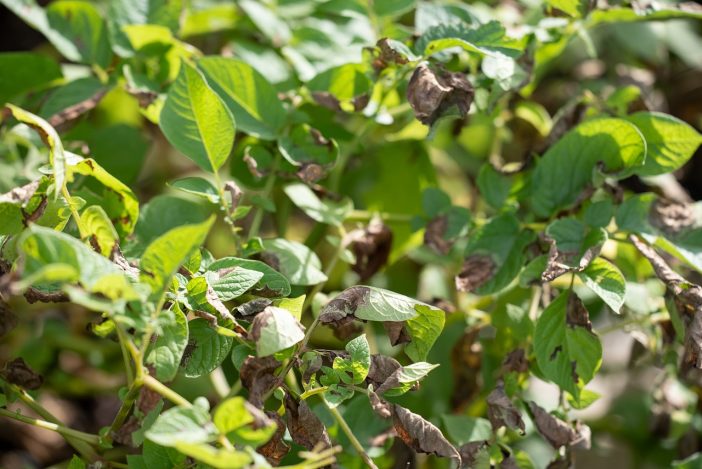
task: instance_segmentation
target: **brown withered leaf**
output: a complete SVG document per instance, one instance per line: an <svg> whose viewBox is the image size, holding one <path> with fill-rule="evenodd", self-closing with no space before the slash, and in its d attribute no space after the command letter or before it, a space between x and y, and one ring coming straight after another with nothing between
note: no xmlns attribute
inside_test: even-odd
<svg viewBox="0 0 702 469"><path fill-rule="evenodd" d="M426 125L431 125L454 105L458 107L459 112L462 117L466 116L473 101L474 89L464 74L444 71L438 74L425 64L420 64L415 70L408 84L407 98L418 120Z"/></svg>
<svg viewBox="0 0 702 469"><path fill-rule="evenodd" d="M550 462L546 469L568 469L573 467L572 462L568 457L570 453L566 453L566 457L561 457L559 456L555 459Z"/></svg>
<svg viewBox="0 0 702 469"><path fill-rule="evenodd" d="M240 371L240 377L243 385L249 392L249 401L255 406L259 408L263 408L263 397L278 384L278 380L275 374L275 370L282 364L271 356L263 357L250 357L246 358L242 364Z"/></svg>
<svg viewBox="0 0 702 469"><path fill-rule="evenodd" d="M601 243L587 249L582 255L578 252L568 252L559 250L556 243L553 239L549 239L550 246L547 264L546 268L541 277L542 282L549 282L568 272L582 272L590 263L594 259L598 256L602 247Z"/></svg>
<svg viewBox="0 0 702 469"><path fill-rule="evenodd" d="M375 392L369 389L368 395L371 407L376 414L383 419L387 419L392 417L392 404L384 400Z"/></svg>
<svg viewBox="0 0 702 469"><path fill-rule="evenodd" d="M43 384L43 377L31 369L24 359L20 357L6 363L4 368L0 372L0 376L10 383L15 384L27 390L36 390Z"/></svg>
<svg viewBox="0 0 702 469"><path fill-rule="evenodd" d="M393 235L391 230L379 219L374 218L365 228L352 231L347 238L350 240L350 248L356 257L356 261L352 268L359 276L361 282L364 282L380 270L387 262L392 247Z"/></svg>
<svg viewBox="0 0 702 469"><path fill-rule="evenodd" d="M411 337L405 326L405 321L387 321L382 323L385 330L392 346L411 342Z"/></svg>
<svg viewBox="0 0 702 469"><path fill-rule="evenodd" d="M313 185L318 181L326 176L327 172L324 167L318 164L312 163L304 163L296 173L297 177L302 181L309 185Z"/></svg>
<svg viewBox="0 0 702 469"><path fill-rule="evenodd" d="M512 453L504 454L503 450L503 460L500 462L499 467L501 469L521 469L516 459Z"/></svg>
<svg viewBox="0 0 702 469"><path fill-rule="evenodd" d="M4 336L17 326L18 320L14 313L10 309L8 305L0 300L0 339Z"/></svg>
<svg viewBox="0 0 702 469"><path fill-rule="evenodd" d="M422 417L396 404L393 407L393 422L395 430L402 441L416 451L421 453L432 454L442 457L450 458L460 464L461 458L457 449L446 439L438 428Z"/></svg>
<svg viewBox="0 0 702 469"><path fill-rule="evenodd" d="M455 410L460 409L474 400L481 388L481 378L482 346L478 340L478 336L480 332L480 328L475 328L465 333L456 343L451 350L451 365L454 378L454 385L451 397L451 407Z"/></svg>
<svg viewBox="0 0 702 469"><path fill-rule="evenodd" d="M0 195L0 203L10 203L19 205L23 207L27 204L39 187L40 181L37 180L20 187L17 187L6 193Z"/></svg>
<svg viewBox="0 0 702 469"><path fill-rule="evenodd" d="M469 442L458 448L459 453L461 457L461 468L473 468L476 464L481 454L488 449L489 445L487 441L476 441L472 442Z"/></svg>
<svg viewBox="0 0 702 469"><path fill-rule="evenodd" d="M316 103L324 107L331 109L335 111L342 111L342 109L339 101L334 95L329 92L313 91L311 94Z"/></svg>
<svg viewBox="0 0 702 469"><path fill-rule="evenodd" d="M391 357L376 354L371 356L371 362L366 380L369 384L373 385L376 390L386 382L397 370L401 368L401 365L398 361Z"/></svg>
<svg viewBox="0 0 702 469"><path fill-rule="evenodd" d="M321 444L322 448L327 448L331 447L331 441L324 425L321 421L312 411L305 400L299 401L286 393L284 404L286 409L287 426L293 441L309 450L311 450Z"/></svg>
<svg viewBox="0 0 702 469"><path fill-rule="evenodd" d="M667 234L672 235L679 233L685 229L691 227L695 224L696 220L693 204L681 203L658 198L651 205L649 215L649 222L655 227Z"/></svg>
<svg viewBox="0 0 702 469"><path fill-rule="evenodd" d="M381 68L385 68L388 64L395 63L393 64L403 65L408 63L408 59L401 54L389 45L388 38L382 38L376 42L376 46L379 50L379 54L377 58L382 64Z"/></svg>
<svg viewBox="0 0 702 469"><path fill-rule="evenodd" d="M277 428L271 439L263 445L258 447L256 451L265 457L269 464L276 466L280 465L281 460L287 455L290 450L290 446L283 441L285 434L286 427L281 417L276 412L268 411L266 413L266 417L277 424Z"/></svg>
<svg viewBox="0 0 702 469"><path fill-rule="evenodd" d="M538 431L552 446L556 450L563 446L569 445L578 438L577 432L567 423L552 415L532 401L529 401L528 406L533 417L534 422Z"/></svg>
<svg viewBox="0 0 702 469"><path fill-rule="evenodd" d="M455 281L456 287L458 291L467 292L473 291L483 285L493 277L496 266L491 256L479 254L474 254L465 259L461 272L456 276Z"/></svg>
<svg viewBox="0 0 702 469"><path fill-rule="evenodd" d="M504 373L512 372L521 373L527 373L529 365L524 348L517 348L508 354L505 358L502 364L502 369Z"/></svg>
<svg viewBox="0 0 702 469"><path fill-rule="evenodd" d="M443 214L435 217L426 224L424 235L424 244L441 254L447 254L450 250L453 244L452 242L444 238L448 225L448 219L447 215Z"/></svg>
<svg viewBox="0 0 702 469"><path fill-rule="evenodd" d="M492 426L495 431L504 426L513 429L518 429L523 435L525 432L525 425L520 413L506 394L504 388L504 383L500 380L496 387L487 397L488 410L487 414Z"/></svg>
<svg viewBox="0 0 702 469"><path fill-rule="evenodd" d="M234 308L234 312L237 317L245 318L256 315L264 311L266 307L271 306L273 302L267 298L257 298L242 304Z"/></svg>
<svg viewBox="0 0 702 469"><path fill-rule="evenodd" d="M370 96L367 92L358 96L356 96L352 99L352 103L354 107L354 112L359 112L366 108L366 107L370 101Z"/></svg>
<svg viewBox="0 0 702 469"><path fill-rule="evenodd" d="M588 331L592 331L592 325L589 318L589 314L582 301L576 294L569 294L566 310L566 321L569 326L586 328Z"/></svg>
<svg viewBox="0 0 702 469"><path fill-rule="evenodd" d="M366 301L370 291L367 287L361 286L356 286L347 289L333 299L324 307L320 313L319 318L321 324L329 325L335 328L354 320L354 313L360 304Z"/></svg>
<svg viewBox="0 0 702 469"><path fill-rule="evenodd" d="M230 194L231 201L229 209L231 214L237 208L242 197L243 193L239 186L233 181L226 181L224 184L224 190Z"/></svg>

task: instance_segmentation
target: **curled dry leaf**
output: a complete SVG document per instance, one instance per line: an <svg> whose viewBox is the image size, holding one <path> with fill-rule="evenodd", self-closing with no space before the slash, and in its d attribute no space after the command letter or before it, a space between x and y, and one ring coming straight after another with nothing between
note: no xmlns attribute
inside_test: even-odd
<svg viewBox="0 0 702 469"><path fill-rule="evenodd" d="M40 179L22 186L15 188L8 192L0 195L0 203L10 203L18 205L25 206L37 190L40 184Z"/></svg>
<svg viewBox="0 0 702 469"><path fill-rule="evenodd" d="M387 263L392 246L393 236L392 231L380 220L374 218L365 228L352 231L347 238L350 240L350 247L355 255L356 261L352 268L360 277L360 281L364 282L375 274Z"/></svg>
<svg viewBox="0 0 702 469"><path fill-rule="evenodd" d="M455 281L457 290L465 292L470 292L480 287L493 277L496 266L494 261L489 255L475 254L465 259L461 272L456 276Z"/></svg>
<svg viewBox="0 0 702 469"><path fill-rule="evenodd" d="M525 425L520 413L506 394L504 388L504 383L500 380L496 387L487 397L488 410L487 414L492 426L495 431L504 426L508 428L517 429L523 434L525 433Z"/></svg>
<svg viewBox="0 0 702 469"><path fill-rule="evenodd" d="M390 46L388 38L381 38L376 44L379 54L376 60L377 60L376 69L384 69L389 64L395 63L393 64L403 65L408 63L408 59L406 57Z"/></svg>
<svg viewBox="0 0 702 469"><path fill-rule="evenodd" d="M393 407L393 423L396 431L401 440L413 449L418 452L435 455L448 458L460 463L461 459L459 452L443 435L437 427L422 417L396 404Z"/></svg>
<svg viewBox="0 0 702 469"><path fill-rule="evenodd" d="M587 249L581 256L579 252L574 252L560 251L557 247L555 240L549 239L550 246L546 268L541 277L542 282L549 282L568 272L582 272L590 263L594 259L599 255L602 245L598 244Z"/></svg>
<svg viewBox="0 0 702 469"><path fill-rule="evenodd" d="M487 441L473 441L465 444L458 449L461 459L461 468L473 468L477 463L481 453L485 451L489 446Z"/></svg>
<svg viewBox="0 0 702 469"><path fill-rule="evenodd" d="M651 205L649 215L649 220L652 225L668 235L674 235L694 225L696 221L694 209L692 204L680 203L658 198Z"/></svg>
<svg viewBox="0 0 702 469"><path fill-rule="evenodd" d="M4 336L17 326L18 322L17 318L6 303L0 301L0 339Z"/></svg>
<svg viewBox="0 0 702 469"><path fill-rule="evenodd" d="M569 445L573 442L578 439L578 433L567 423L549 413L532 401L529 401L528 406L532 415L537 429L542 436L551 444L554 449L559 449L560 447Z"/></svg>
<svg viewBox="0 0 702 469"><path fill-rule="evenodd" d="M408 84L407 98L414 111L416 118L426 125L431 125L450 108L456 105L461 116L466 117L473 100L474 90L464 74L443 71L439 75L425 64L420 64L415 70Z"/></svg>
<svg viewBox="0 0 702 469"><path fill-rule="evenodd" d="M382 399L375 391L369 390L368 395L372 409L380 418L387 419L392 417L392 404Z"/></svg>
<svg viewBox="0 0 702 469"><path fill-rule="evenodd" d="M278 466L283 458L287 455L290 450L290 446L283 441L285 434L286 427L281 417L275 412L267 411L265 414L269 420L273 421L277 424L277 428L271 439L263 445L257 448L257 452L265 457L270 464L274 466Z"/></svg>
<svg viewBox="0 0 702 469"><path fill-rule="evenodd" d="M331 109L335 111L342 111L341 105L338 99L334 95L329 92L313 91L312 94L313 99L320 105L327 108Z"/></svg>
<svg viewBox="0 0 702 469"><path fill-rule="evenodd" d="M450 250L453 244L450 240L446 240L444 236L448 227L448 217L446 214L442 214L435 217L426 224L424 235L424 244L441 254L447 254Z"/></svg>
<svg viewBox="0 0 702 469"><path fill-rule="evenodd" d="M319 319L322 324L329 325L336 328L348 323L354 320L354 313L360 304L367 302L370 291L367 287L357 286L345 290L329 302L323 309L320 314Z"/></svg>
<svg viewBox="0 0 702 469"><path fill-rule="evenodd" d="M242 197L243 193L239 186L233 181L227 181L224 185L224 190L230 194L231 201L230 206L230 214L237 208Z"/></svg>
<svg viewBox="0 0 702 469"><path fill-rule="evenodd" d="M566 321L569 326L576 327L583 327L592 332L592 325L589 318L589 314L582 301L576 294L569 295L566 310Z"/></svg>
<svg viewBox="0 0 702 469"><path fill-rule="evenodd" d="M369 384L374 386L376 390L386 382L397 370L401 368L401 364L396 360L394 358L382 355L371 355L371 362L368 374L366 379Z"/></svg>
<svg viewBox="0 0 702 469"><path fill-rule="evenodd" d="M411 342L411 338L405 326L405 322L401 321L388 321L382 323L385 330L392 346L398 345Z"/></svg>
<svg viewBox="0 0 702 469"><path fill-rule="evenodd" d="M303 163L299 170L295 173L300 180L309 185L312 185L326 176L327 172L324 167L318 164L314 163Z"/></svg>
<svg viewBox="0 0 702 469"><path fill-rule="evenodd" d="M331 441L324 425L321 421L312 411L305 400L299 401L286 393L284 404L286 409L286 414L288 429L294 442L310 450L320 445L324 448L331 448Z"/></svg>
<svg viewBox="0 0 702 469"><path fill-rule="evenodd" d="M504 373L512 372L521 373L525 373L528 371L529 365L524 348L517 348L508 354L505 358L502 364L502 369Z"/></svg>
<svg viewBox="0 0 702 469"><path fill-rule="evenodd" d="M0 370L0 376L10 383L15 384L27 390L36 390L43 384L43 377L39 374L32 370L23 358L17 358L5 364L4 369Z"/></svg>
<svg viewBox="0 0 702 469"><path fill-rule="evenodd" d="M240 371L240 377L243 385L249 392L249 402L259 408L263 408L263 397L278 384L278 379L275 374L275 370L282 364L271 356L259 358L250 356L246 358L242 364Z"/></svg>
<svg viewBox="0 0 702 469"><path fill-rule="evenodd" d="M265 298L256 298L252 300L242 304L234 308L234 312L237 317L245 318L256 315L264 311L268 307L272 305L272 300Z"/></svg>

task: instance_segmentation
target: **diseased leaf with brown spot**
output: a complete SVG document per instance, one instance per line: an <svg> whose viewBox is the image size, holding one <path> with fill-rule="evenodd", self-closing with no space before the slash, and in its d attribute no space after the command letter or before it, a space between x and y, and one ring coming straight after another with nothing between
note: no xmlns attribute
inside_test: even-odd
<svg viewBox="0 0 702 469"><path fill-rule="evenodd" d="M379 219L374 218L365 228L352 231L349 235L350 243L350 247L356 258L356 263L351 267L360 277L360 281L364 282L375 274L387 263L392 246L393 236L392 231Z"/></svg>
<svg viewBox="0 0 702 469"><path fill-rule="evenodd" d="M294 442L310 450L321 444L322 448L327 448L331 447L331 441L324 425L312 411L305 400L298 401L286 393L284 404L286 409L286 414L288 429Z"/></svg>
<svg viewBox="0 0 702 469"><path fill-rule="evenodd" d="M259 408L263 408L263 397L278 384L278 379L275 374L275 370L282 364L271 356L261 358L257 357L247 357L242 364L240 371L240 377L243 385L249 392L249 396L248 400L255 406Z"/></svg>
<svg viewBox="0 0 702 469"><path fill-rule="evenodd" d="M571 294L568 298L568 302L566 312L566 321L569 326L578 327L582 327L592 332L592 325L589 318L589 314L582 301L577 295Z"/></svg>
<svg viewBox="0 0 702 469"><path fill-rule="evenodd" d="M372 408L375 413L380 417L384 419L389 419L392 415L392 404L384 400L376 393L369 389L368 393L368 397Z"/></svg>
<svg viewBox="0 0 702 469"><path fill-rule="evenodd" d="M280 465L281 460L287 455L290 450L290 446L283 441L285 434L286 427L281 417L275 412L267 411L266 416L277 424L277 430L269 441L263 445L257 448L257 452L265 457L266 459L271 465L276 466Z"/></svg>
<svg viewBox="0 0 702 469"><path fill-rule="evenodd" d="M4 369L0 370L0 376L10 383L15 384L27 390L36 390L43 384L43 377L32 370L23 358L17 358L5 364Z"/></svg>
<svg viewBox="0 0 702 469"><path fill-rule="evenodd" d="M0 300L0 339L4 336L17 326L18 320L14 313L10 310L8 305Z"/></svg>
<svg viewBox="0 0 702 469"><path fill-rule="evenodd" d="M451 350L451 365L454 379L453 390L451 396L451 408L461 410L466 405L473 401L480 391L481 387L479 381L481 376L482 348L478 338L480 328L475 328L461 336Z"/></svg>
<svg viewBox="0 0 702 469"><path fill-rule="evenodd" d="M396 404L393 407L393 423L398 436L409 446L413 449L418 452L449 458L460 464L461 459L460 455L456 448L446 439L437 427L422 417Z"/></svg>
<svg viewBox="0 0 702 469"><path fill-rule="evenodd" d="M371 362L368 374L366 380L368 383L373 385L376 390L392 376L397 370L401 368L401 364L396 360L394 358L382 355L371 355Z"/></svg>
<svg viewBox="0 0 702 469"><path fill-rule="evenodd" d="M382 38L376 42L376 46L379 50L380 54L376 59L380 62L376 68L381 69L392 63L402 65L407 64L409 60L391 46L388 38Z"/></svg>
<svg viewBox="0 0 702 469"><path fill-rule="evenodd" d="M524 373L528 371L529 365L524 348L517 348L508 354L505 358L502 364L502 368L505 373L509 372Z"/></svg>
<svg viewBox="0 0 702 469"><path fill-rule="evenodd" d="M454 244L448 240L446 240L444 236L448 227L448 217L445 213L435 217L426 224L424 235L424 244L430 247L441 254L447 254L452 246Z"/></svg>
<svg viewBox="0 0 702 469"><path fill-rule="evenodd" d="M557 458L550 462L546 469L569 469L573 467L572 461L568 457L564 458L559 456ZM571 453L567 453L567 457L568 455Z"/></svg>
<svg viewBox="0 0 702 469"><path fill-rule="evenodd" d="M521 469L521 468L513 454L506 454L501 462L500 461L499 468L502 469Z"/></svg>
<svg viewBox="0 0 702 469"><path fill-rule="evenodd" d="M551 444L554 449L559 449L560 447L568 445L577 439L578 434L570 425L547 412L531 400L528 405L533 417L537 429L542 436Z"/></svg>
<svg viewBox="0 0 702 469"><path fill-rule="evenodd" d="M418 120L426 125L431 125L455 104L462 118L466 116L473 101L474 91L472 86L464 74L443 71L439 75L425 64L421 64L415 70L408 84L407 98Z"/></svg>
<svg viewBox="0 0 702 469"><path fill-rule="evenodd" d="M466 292L470 292L478 288L491 279L495 272L496 267L495 263L490 256L478 254L474 254L466 258L461 271L455 278L456 287L458 291Z"/></svg>
<svg viewBox="0 0 702 469"><path fill-rule="evenodd" d="M266 307L271 306L273 303L271 299L265 298L256 298L252 300L242 304L236 307L234 311L237 317L245 318L247 317L256 315L264 311Z"/></svg>
<svg viewBox="0 0 702 469"><path fill-rule="evenodd" d="M508 428L519 430L523 435L525 432L525 425L520 413L506 394L504 388L504 383L499 381L496 387L487 397L488 410L487 414L494 431L504 426Z"/></svg>
<svg viewBox="0 0 702 469"><path fill-rule="evenodd" d="M473 441L465 444L458 449L461 459L461 468L473 468L476 464L482 453L486 452L489 446L487 441Z"/></svg>
<svg viewBox="0 0 702 469"><path fill-rule="evenodd" d="M405 326L405 322L401 321L389 321L382 323L385 330L392 346L394 346L410 342L411 338Z"/></svg>
<svg viewBox="0 0 702 469"><path fill-rule="evenodd" d="M333 299L325 306L320 314L319 319L322 324L330 325L335 328L354 320L354 313L360 304L366 302L370 291L367 287L359 286L355 286L345 290Z"/></svg>
<svg viewBox="0 0 702 469"><path fill-rule="evenodd" d="M327 176L327 170L322 166L318 164L312 163L303 163L299 170L296 172L296 176L302 181L309 185L315 184L318 181Z"/></svg>

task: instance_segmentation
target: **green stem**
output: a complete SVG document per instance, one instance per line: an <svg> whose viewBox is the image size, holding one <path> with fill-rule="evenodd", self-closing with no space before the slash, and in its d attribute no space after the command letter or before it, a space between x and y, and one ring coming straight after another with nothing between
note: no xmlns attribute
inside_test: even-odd
<svg viewBox="0 0 702 469"><path fill-rule="evenodd" d="M338 423L340 427L349 439L352 445L366 464L366 465L372 469L378 469L374 462L368 455L365 450L352 431L336 407L332 407L327 404L327 407Z"/></svg>
<svg viewBox="0 0 702 469"><path fill-rule="evenodd" d="M127 347L127 343L129 340L125 331L121 327L120 325L115 322L115 328L117 332L119 343L123 358L125 369L127 381L127 385L130 389L132 387L134 379L134 373L131 364L130 358L129 351Z"/></svg>
<svg viewBox="0 0 702 469"><path fill-rule="evenodd" d="M249 229L248 237L251 238L258 236L259 231L262 223L265 210L261 207L257 207ZM278 155L271 169L271 172L266 181L262 194L262 198L269 198L274 187L276 177L276 173L278 165Z"/></svg>
<svg viewBox="0 0 702 469"><path fill-rule="evenodd" d="M382 220L386 222L392 222L407 223L411 222L413 215L405 214L398 214L383 212L373 212L362 210L352 210L345 219L345 221L368 221L377 216Z"/></svg>
<svg viewBox="0 0 702 469"><path fill-rule="evenodd" d="M86 433L66 427L62 425L47 421L33 418L25 416L19 413L0 408L0 416L4 416L25 423L41 428L53 431L58 433L65 437L74 438L93 445L99 445L100 441L100 437L97 435Z"/></svg>
<svg viewBox="0 0 702 469"><path fill-rule="evenodd" d="M159 394L173 403L182 407L192 407L192 404L182 396L169 388L151 376L147 375L143 377L143 383L146 387Z"/></svg>
<svg viewBox="0 0 702 469"><path fill-rule="evenodd" d="M10 385L12 389L16 392L25 405L45 420L54 424L61 425L59 419L41 405L28 393L23 389L15 385ZM84 441L73 437L66 436L65 439L76 451L89 461L95 461L98 459L98 455L92 447L92 446Z"/></svg>
<svg viewBox="0 0 702 469"><path fill-rule="evenodd" d="M107 434L107 439L111 441L116 433L122 426L128 417L133 406L140 393L141 388L143 384L142 378L138 378L132 383L113 421Z"/></svg>

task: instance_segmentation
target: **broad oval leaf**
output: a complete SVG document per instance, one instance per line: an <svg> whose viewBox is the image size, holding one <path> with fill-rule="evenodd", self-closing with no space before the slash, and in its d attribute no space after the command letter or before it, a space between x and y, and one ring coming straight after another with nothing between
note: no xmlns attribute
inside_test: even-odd
<svg viewBox="0 0 702 469"><path fill-rule="evenodd" d="M267 263L274 266L281 273L294 285L314 285L326 281L327 277L321 270L321 262L316 254L303 244L294 241L278 238L278 239L263 240L263 245Z"/></svg>
<svg viewBox="0 0 702 469"><path fill-rule="evenodd" d="M205 57L198 62L198 66L205 76L212 87L220 96L236 120L239 130L265 140L272 140L278 137L281 129L286 119L286 112L277 96L276 90L263 76L247 63L235 59L220 57Z"/></svg>
<svg viewBox="0 0 702 469"><path fill-rule="evenodd" d="M211 173L217 172L226 161L231 151L235 134L235 121L220 98L208 85L198 70L184 62L182 65L176 81L172 84L160 116L159 124L168 141L179 151L192 160L202 169Z"/></svg>
<svg viewBox="0 0 702 469"><path fill-rule="evenodd" d="M217 432L215 427L211 421L208 410L198 405L188 407L175 407L163 412L146 432L146 438L162 446L173 447L179 442L183 442L192 444L209 442L214 440L217 436Z"/></svg>
<svg viewBox="0 0 702 469"><path fill-rule="evenodd" d="M208 275L213 287L221 298L233 295L238 296L251 288L256 285L257 294L267 296L271 295L285 297L289 295L291 290L290 282L285 276L267 264L261 261L231 257L225 257L217 260L208 266L208 271L220 277L215 280L214 275ZM247 285L255 275L250 273L252 271L261 273L260 278L252 285Z"/></svg>
<svg viewBox="0 0 702 469"><path fill-rule="evenodd" d="M286 349L300 342L305 336L304 329L298 320L287 310L279 307L269 306L260 313L255 316L251 328L250 334L256 345L257 356L261 357L268 356Z"/></svg>
<svg viewBox="0 0 702 469"><path fill-rule="evenodd" d="M610 262L602 258L596 258L578 275L584 284L600 297L615 313L619 313L626 296L626 282L624 277L618 268Z"/></svg>
<svg viewBox="0 0 702 469"><path fill-rule="evenodd" d="M109 257L119 240L117 233L108 216L102 207L96 205L92 205L83 211L80 216L80 222L83 228L85 234L89 237L91 244L96 247L103 256Z"/></svg>
<svg viewBox="0 0 702 469"><path fill-rule="evenodd" d="M637 126L645 138L647 146L647 153L646 160L642 167L636 169L637 174L643 176L652 176L674 171L678 169L689 160L702 142L702 136L692 126L673 116L656 112L639 112L627 117L627 120Z"/></svg>
<svg viewBox="0 0 702 469"><path fill-rule="evenodd" d="M56 61L44 55L25 52L7 52L0 54L0 69L4 71L0 77L0 103L4 103L16 96L43 86L61 77L61 69Z"/></svg>
<svg viewBox="0 0 702 469"><path fill-rule="evenodd" d="M161 330L156 339L155 343L151 349L145 363L153 365L156 371L156 378L161 381L168 382L174 379L178 370L189 339L188 322L183 312L176 305L172 310L168 312L171 316L167 322L163 319L164 313L161 314L159 318Z"/></svg>
<svg viewBox="0 0 702 469"><path fill-rule="evenodd" d="M284 190L293 203L297 206L311 218L319 222L338 226L342 223L352 210L353 206L351 200L346 198L338 202L329 200L321 200L306 184L300 183L293 183L285 186Z"/></svg>
<svg viewBox="0 0 702 469"><path fill-rule="evenodd" d="M197 318L188 322L189 334L189 343L184 356L184 364L185 376L191 378L197 377L208 374L218 367L227 356L232 346L234 338L221 335L216 332L205 319Z"/></svg>
<svg viewBox="0 0 702 469"><path fill-rule="evenodd" d="M200 177L188 177L179 179L169 183L169 185L184 192L204 198L215 204L219 203L220 199L220 196L218 191L214 184L208 180Z"/></svg>
<svg viewBox="0 0 702 469"><path fill-rule="evenodd" d="M600 118L587 121L570 131L546 152L537 165L532 177L532 194L531 203L534 211L538 216L547 217L559 210L571 206L590 182L597 164L601 162L604 166L605 171L619 177L628 175L644 162L646 157L646 142L637 127L623 119L611 118Z"/></svg>

